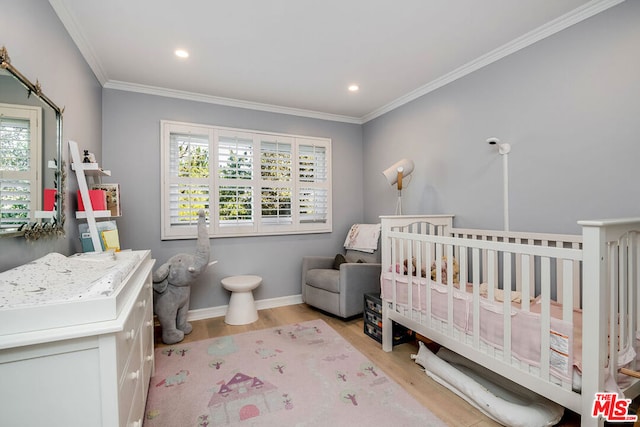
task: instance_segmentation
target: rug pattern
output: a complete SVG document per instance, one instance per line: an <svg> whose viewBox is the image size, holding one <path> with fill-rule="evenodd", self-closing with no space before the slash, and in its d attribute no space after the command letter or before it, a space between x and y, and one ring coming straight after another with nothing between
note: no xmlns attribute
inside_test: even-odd
<svg viewBox="0 0 640 427"><path fill-rule="evenodd" d="M148 427L198 427L232 425L251 426L333 426L353 425L440 426L445 425L379 369L321 319L307 322L156 349L156 372L151 379L144 424Z"/></svg>

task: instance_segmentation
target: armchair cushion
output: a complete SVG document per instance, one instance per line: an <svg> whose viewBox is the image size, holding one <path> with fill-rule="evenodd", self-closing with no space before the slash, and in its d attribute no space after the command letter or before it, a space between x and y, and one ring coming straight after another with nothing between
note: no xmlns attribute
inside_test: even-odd
<svg viewBox="0 0 640 427"><path fill-rule="evenodd" d="M307 271L306 280L306 284L315 288L322 289L330 292L337 293L339 292L339 286L340 270L332 269L313 269Z"/></svg>

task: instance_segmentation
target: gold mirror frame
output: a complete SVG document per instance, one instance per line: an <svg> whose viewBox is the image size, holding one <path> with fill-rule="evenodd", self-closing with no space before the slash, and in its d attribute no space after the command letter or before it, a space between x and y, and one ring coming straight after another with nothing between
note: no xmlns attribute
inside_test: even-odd
<svg viewBox="0 0 640 427"><path fill-rule="evenodd" d="M64 207L66 174L62 158L62 116L64 109L60 108L43 93L39 82L33 83L28 79L12 65L6 48L3 45L0 49L0 68L8 71L27 91L27 98L33 95L40 99L44 104L53 110L56 120L56 153L53 185L57 191L54 208L55 213L51 221L38 220L24 225L18 228L0 229L0 237L24 237L28 240L36 240L42 237L64 235L65 212ZM43 144L49 143L44 139ZM42 169L43 165L38 165Z"/></svg>

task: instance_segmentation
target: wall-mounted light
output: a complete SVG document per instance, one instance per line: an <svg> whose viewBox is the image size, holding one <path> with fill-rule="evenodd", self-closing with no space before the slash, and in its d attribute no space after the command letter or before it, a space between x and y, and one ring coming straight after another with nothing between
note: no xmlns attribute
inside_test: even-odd
<svg viewBox="0 0 640 427"><path fill-rule="evenodd" d="M393 164L382 172L390 185L397 185L398 197L396 207L396 215L402 215L402 199L403 179L410 176L414 169L414 163L412 160L404 158Z"/></svg>

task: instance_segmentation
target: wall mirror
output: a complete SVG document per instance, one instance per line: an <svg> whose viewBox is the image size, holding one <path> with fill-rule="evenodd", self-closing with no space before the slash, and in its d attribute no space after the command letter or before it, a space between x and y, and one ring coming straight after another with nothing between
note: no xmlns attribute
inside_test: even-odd
<svg viewBox="0 0 640 427"><path fill-rule="evenodd" d="M31 240L46 236L54 236L63 234L64 218L64 166L62 162L62 110L42 92L39 82L33 83L17 70L11 61L4 45L0 50L0 237L24 237Z"/></svg>

